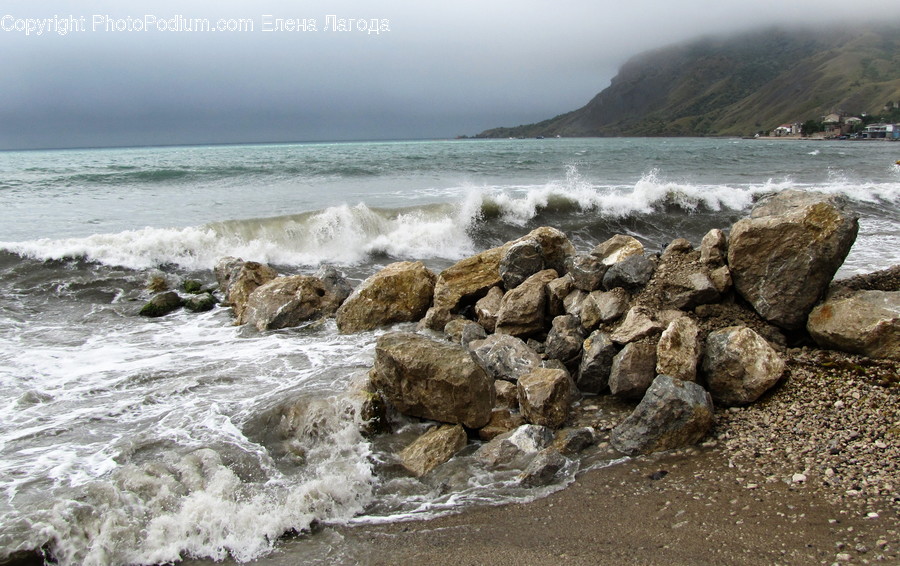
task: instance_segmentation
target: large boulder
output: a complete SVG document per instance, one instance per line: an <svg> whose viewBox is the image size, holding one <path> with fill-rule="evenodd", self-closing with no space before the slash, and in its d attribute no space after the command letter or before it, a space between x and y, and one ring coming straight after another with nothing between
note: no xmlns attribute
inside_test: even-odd
<svg viewBox="0 0 900 566"><path fill-rule="evenodd" d="M255 289L247 299L246 305L238 319L238 324L249 324L261 331L285 328L296 326L305 321L313 320L333 315L340 305L339 299L328 291L322 280L311 276L298 275L277 278Z"/></svg>
<svg viewBox="0 0 900 566"><path fill-rule="evenodd" d="M697 375L697 367L702 353L700 337L700 329L696 322L688 317L680 317L673 321L663 332L657 345L656 356L656 373L687 381L696 381Z"/></svg>
<svg viewBox="0 0 900 566"><path fill-rule="evenodd" d="M418 334L406 332L392 332L381 336L376 343L374 366L372 370L372 383L397 410L407 415L477 428L488 423L495 400L493 379L475 362L463 347L445 342L439 342Z"/></svg>
<svg viewBox="0 0 900 566"><path fill-rule="evenodd" d="M215 274L224 298L223 304L232 306L234 316L240 325L250 294L259 287L277 278L277 272L267 265L251 261L245 262L237 258L227 257L219 261L215 268Z"/></svg>
<svg viewBox="0 0 900 566"><path fill-rule="evenodd" d="M558 278L556 270L549 269L535 273L514 289L506 293L502 299L496 322L495 332L517 336L526 336L539 332L544 329L547 309L547 284Z"/></svg>
<svg viewBox="0 0 900 566"><path fill-rule="evenodd" d="M336 312L336 321L339 331L343 333L351 333L369 330L394 323L417 321L423 317L431 304L436 276L421 262L399 262L390 264L361 283Z"/></svg>
<svg viewBox="0 0 900 566"><path fill-rule="evenodd" d="M763 318L785 329L798 329L803 327L812 308L822 296L851 248L858 232L858 217L846 209L845 201L837 196L789 190L761 199L752 211L750 216L735 223L730 232L727 256L735 290L746 299Z"/></svg>
<svg viewBox="0 0 900 566"><path fill-rule="evenodd" d="M827 300L813 309L808 319L807 328L816 343L823 347L848 352L857 353L876 358L888 358L900 360L900 291L859 290L846 297Z"/></svg>
<svg viewBox="0 0 900 566"><path fill-rule="evenodd" d="M655 342L634 342L626 345L613 359L608 384L612 394L627 400L638 400L642 398L656 376L656 350L657 346Z"/></svg>
<svg viewBox="0 0 900 566"><path fill-rule="evenodd" d="M524 375L541 366L541 357L522 340L511 335L493 334L483 340L470 342L469 346L473 358L494 378L514 382Z"/></svg>
<svg viewBox="0 0 900 566"><path fill-rule="evenodd" d="M706 435L712 426L714 419L713 403L710 395L700 386L695 383L682 381L663 375L657 376L634 412L611 431L610 442L615 449L629 456L673 449L697 443Z"/></svg>
<svg viewBox="0 0 900 566"><path fill-rule="evenodd" d="M716 402L725 405L740 405L752 403L778 382L785 368L784 360L761 336L749 328L742 326L733 326L711 332L707 337L706 348L702 366L709 390Z"/></svg>
<svg viewBox="0 0 900 566"><path fill-rule="evenodd" d="M447 461L467 445L467 436L462 426L458 425L444 425L433 428L418 438L400 452L400 461L402 466L417 477L422 477L441 464Z"/></svg>
<svg viewBox="0 0 900 566"><path fill-rule="evenodd" d="M569 408L574 392L572 380L567 371L561 369L539 368L519 378L517 383L519 403L521 411L527 422L553 428L558 428L563 425L568 417Z"/></svg>
<svg viewBox="0 0 900 566"><path fill-rule="evenodd" d="M576 378L576 384L579 390L584 393L597 394L601 393L608 388L608 383L614 357L617 353L617 348L607 333L597 330L588 336L583 343L583 353L581 363Z"/></svg>
<svg viewBox="0 0 900 566"><path fill-rule="evenodd" d="M500 276L506 289L510 290L515 288L532 275L544 269L544 259L541 246L536 240L529 238L512 245L506 250L501 259L499 266Z"/></svg>

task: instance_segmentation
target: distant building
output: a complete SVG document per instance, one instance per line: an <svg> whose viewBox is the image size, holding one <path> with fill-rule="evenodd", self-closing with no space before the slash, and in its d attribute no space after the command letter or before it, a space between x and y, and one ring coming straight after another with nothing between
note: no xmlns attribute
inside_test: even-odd
<svg viewBox="0 0 900 566"><path fill-rule="evenodd" d="M801 128L799 123L794 123L792 124L784 124L780 125L773 130L775 136L799 135L801 132Z"/></svg>
<svg viewBox="0 0 900 566"><path fill-rule="evenodd" d="M877 124L871 124L866 127L863 132L863 137L866 139L887 139L900 140L900 125L896 124L889 124L879 123Z"/></svg>

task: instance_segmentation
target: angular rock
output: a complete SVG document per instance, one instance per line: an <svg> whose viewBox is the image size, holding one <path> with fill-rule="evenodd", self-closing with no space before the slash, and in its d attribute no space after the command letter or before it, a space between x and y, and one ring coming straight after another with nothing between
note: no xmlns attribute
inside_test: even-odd
<svg viewBox="0 0 900 566"><path fill-rule="evenodd" d="M535 239L525 239L514 244L507 248L499 264L499 273L504 285L507 290L512 290L534 274L544 269L544 259L541 246Z"/></svg>
<svg viewBox="0 0 900 566"><path fill-rule="evenodd" d="M518 412L513 412L508 409L502 408L493 410L488 424L478 430L478 435L481 440L489 441L501 435L512 431L526 423L524 417Z"/></svg>
<svg viewBox="0 0 900 566"><path fill-rule="evenodd" d="M808 319L807 328L816 343L825 348L860 354L870 357L900 360L900 291L892 291L864 290L855 292L847 297L827 300L813 309Z"/></svg>
<svg viewBox="0 0 900 566"><path fill-rule="evenodd" d="M497 316L504 293L500 287L492 287L484 297L478 300L475 304L475 312L478 322L487 332L492 333L495 329Z"/></svg>
<svg viewBox="0 0 900 566"><path fill-rule="evenodd" d="M676 238L666 247L662 254L663 257L675 254L683 254L693 250L692 244L686 238Z"/></svg>
<svg viewBox="0 0 900 566"><path fill-rule="evenodd" d="M695 382L697 378L697 367L702 353L700 339L700 328L693 320L687 317L682 317L671 322L663 332L657 345L656 354L656 373L687 381Z"/></svg>
<svg viewBox="0 0 900 566"><path fill-rule="evenodd" d="M708 276L713 285L720 294L724 294L732 288L732 279L730 270L726 264L710 271Z"/></svg>
<svg viewBox="0 0 900 566"><path fill-rule="evenodd" d="M336 311L336 322L340 333L352 333L364 331L395 323L417 321L423 317L431 304L434 291L435 275L421 262L399 262L390 264L361 283Z"/></svg>
<svg viewBox="0 0 900 566"><path fill-rule="evenodd" d="M248 297L245 308L237 319L237 324L248 324L255 327L260 331L280 329L296 326L305 321L313 320L333 315L340 304L335 296L329 293L320 279L310 276L296 275L277 278L255 289Z"/></svg>
<svg viewBox="0 0 900 566"><path fill-rule="evenodd" d="M444 425L431 429L418 438L405 448L399 454L401 465L417 477L422 477L441 464L447 461L467 445L467 437L462 425Z"/></svg>
<svg viewBox="0 0 900 566"><path fill-rule="evenodd" d="M564 276L556 279L547 284L548 302L547 314L551 317L555 317L566 313L565 304L565 300L575 288L572 278L568 273Z"/></svg>
<svg viewBox="0 0 900 566"><path fill-rule="evenodd" d="M608 292L600 291L595 291L589 294L582 304L581 311L581 318L583 326L587 329L591 329L601 324L614 321L622 317L628 310L630 295L622 288L616 288Z"/></svg>
<svg viewBox="0 0 900 566"><path fill-rule="evenodd" d="M576 253L575 247L564 233L556 228L548 227L540 227L533 230L522 239L534 239L540 244L544 259L545 269L552 269L556 271L561 275L565 274L567 259Z"/></svg>
<svg viewBox="0 0 900 566"><path fill-rule="evenodd" d="M619 287L629 290L638 290L647 284L650 280L656 268L654 262L642 255L634 255L626 258L621 261L610 266L603 279L603 289L610 290Z"/></svg>
<svg viewBox="0 0 900 566"><path fill-rule="evenodd" d="M556 434L552 446L556 450L562 454L568 456L577 454L595 442L594 433L592 427L585 427L571 428L560 429Z"/></svg>
<svg viewBox="0 0 900 566"><path fill-rule="evenodd" d="M616 235L606 241L598 245L592 250L591 255L598 257L605 265L612 265L634 255L643 255L644 251L644 247L639 241L632 237L624 235Z"/></svg>
<svg viewBox="0 0 900 566"><path fill-rule="evenodd" d="M612 394L624 399L637 400L642 398L656 376L656 344L648 342L634 342L626 345L613 359L608 384Z"/></svg>
<svg viewBox="0 0 900 566"><path fill-rule="evenodd" d="M250 294L262 285L274 280L277 276L275 270L264 264L250 261L242 262L233 258L226 258L217 264L216 271L217 279L224 283L224 286L220 285L224 298L224 304L232 306L234 315L240 325Z"/></svg>
<svg viewBox="0 0 900 566"><path fill-rule="evenodd" d="M330 265L321 265L313 275L321 280L328 292L335 296L341 304L353 293L353 287L342 274L334 267Z"/></svg>
<svg viewBox="0 0 900 566"><path fill-rule="evenodd" d="M690 274L683 278L677 278L665 287L666 303L676 309L689 310L699 305L715 302L720 299L720 292L708 275L698 271Z"/></svg>
<svg viewBox="0 0 900 566"><path fill-rule="evenodd" d="M515 382L522 376L541 366L541 358L519 338L510 335L494 334L481 341L474 341L469 345L473 358L494 378Z"/></svg>
<svg viewBox="0 0 900 566"><path fill-rule="evenodd" d="M749 328L741 326L733 326L711 332L707 337L705 354L702 365L709 390L716 402L725 405L741 405L753 402L779 381L786 363L777 352L760 336Z"/></svg>
<svg viewBox="0 0 900 566"><path fill-rule="evenodd" d="M725 233L719 229L711 229L703 238L700 245L700 262L712 268L725 265L727 249L727 239Z"/></svg>
<svg viewBox="0 0 900 566"><path fill-rule="evenodd" d="M634 412L611 431L610 442L615 449L629 456L673 449L697 443L709 432L714 420L713 403L709 394L700 386L694 383L677 380L667 376L657 376Z"/></svg>
<svg viewBox="0 0 900 566"><path fill-rule="evenodd" d="M608 388L608 383L614 357L618 350L607 333L598 330L592 333L583 343L583 353L581 363L576 378L576 384L579 390L584 393L595 394L601 393Z"/></svg>
<svg viewBox="0 0 900 566"><path fill-rule="evenodd" d="M517 382L518 394L520 409L527 422L552 428L557 428L563 425L568 417L570 404L574 393L571 378L566 371L558 369L539 368L521 377Z"/></svg>
<svg viewBox="0 0 900 566"><path fill-rule="evenodd" d="M475 459L491 467L513 467L523 459L533 457L536 453L550 445L554 438L554 434L552 430L546 427L532 424L525 424L510 432L499 435L477 450L474 455Z"/></svg>
<svg viewBox="0 0 900 566"><path fill-rule="evenodd" d="M213 309L219 301L209 292L197 294L192 295L183 302L186 309L192 312L206 312Z"/></svg>
<svg viewBox="0 0 900 566"><path fill-rule="evenodd" d="M139 311L140 316L151 317L160 317L175 311L182 306L184 302L176 291L165 291L155 294Z"/></svg>
<svg viewBox="0 0 900 566"><path fill-rule="evenodd" d="M594 256L586 254L579 254L571 257L568 262L567 267L568 273L572 278L573 283L575 287L589 293L600 288L605 274L609 267L598 258Z"/></svg>
<svg viewBox="0 0 900 566"><path fill-rule="evenodd" d="M752 210L751 217L739 221L731 228L727 257L735 288L763 318L785 329L798 329L803 327L812 308L823 295L853 244L858 230L858 217L847 210L844 199L836 196L790 190L762 199Z"/></svg>
<svg viewBox="0 0 900 566"><path fill-rule="evenodd" d="M655 319L647 309L643 307L637 306L631 308L626 314L625 318L615 330L610 337L612 341L618 344L626 344L662 331L666 327L662 323Z"/></svg>
<svg viewBox="0 0 900 566"><path fill-rule="evenodd" d="M569 463L568 459L553 448L546 448L538 453L518 477L520 484L527 487L538 487L548 485L552 483L557 473Z"/></svg>
<svg viewBox="0 0 900 566"><path fill-rule="evenodd" d="M495 408L503 408L512 411L518 411L519 405L517 388L515 384L507 380L497 379L494 383L496 402Z"/></svg>
<svg viewBox="0 0 900 566"><path fill-rule="evenodd" d="M376 343L374 366L372 370L372 383L397 410L404 414L448 423L461 424L470 428L479 428L488 423L495 401L493 379L472 359L464 348L444 342L438 342L417 334L405 332L392 332L381 336Z"/></svg>
<svg viewBox="0 0 900 566"><path fill-rule="evenodd" d="M561 315L553 319L545 344L545 353L548 358L559 360L564 364L569 365L578 362L586 334L579 318L573 315Z"/></svg>
<svg viewBox="0 0 900 566"><path fill-rule="evenodd" d="M440 330L450 319L452 314L458 313L461 308L483 296L487 290L502 283L500 275L499 265L506 251L513 245L519 242L530 239L535 241L540 245L545 265L555 269L560 274L564 268L566 258L575 253L573 246L564 233L554 228L540 227L521 238L462 260L439 274L435 283L434 306L429 310L423 323L429 329Z"/></svg>
<svg viewBox="0 0 900 566"><path fill-rule="evenodd" d="M581 317L584 304L589 294L579 289L574 289L564 299L564 313Z"/></svg>
<svg viewBox="0 0 900 566"><path fill-rule="evenodd" d="M539 332L544 329L546 316L547 293L546 288L547 284L558 277L557 271L551 269L538 272L530 277L513 290L507 292L502 299L496 322L495 332L517 336L525 336Z"/></svg>

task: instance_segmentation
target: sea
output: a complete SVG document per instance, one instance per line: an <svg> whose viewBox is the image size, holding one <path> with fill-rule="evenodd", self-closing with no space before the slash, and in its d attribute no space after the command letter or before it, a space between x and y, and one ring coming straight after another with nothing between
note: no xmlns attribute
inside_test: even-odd
<svg viewBox="0 0 900 566"><path fill-rule="evenodd" d="M653 253L678 236L697 244L712 227L725 229L748 212L760 196L790 189L840 194L860 216L860 234L837 277L879 270L900 261L900 144L872 141L781 141L761 139L618 139L423 140L419 141L197 146L0 152L0 562L34 549L60 565L156 564L206 561L325 564L342 562L341 538L326 534L328 527L427 518L472 506L534 500L566 486L579 472L616 463L588 456L563 470L554 484L540 488L520 487L514 470L485 470L470 455L478 443L420 481L402 472L394 455L426 425L397 418L392 435L365 437L350 389L371 368L375 340L390 328L342 336L331 319L271 333L235 326L228 307L197 314L181 311L154 320L137 315L155 281L177 290L189 278L214 286L213 266L225 255L267 263L283 274L310 273L327 263L356 284L392 261L421 260L436 272L465 257L546 225L562 229L582 253L615 234L634 235Z"/></svg>

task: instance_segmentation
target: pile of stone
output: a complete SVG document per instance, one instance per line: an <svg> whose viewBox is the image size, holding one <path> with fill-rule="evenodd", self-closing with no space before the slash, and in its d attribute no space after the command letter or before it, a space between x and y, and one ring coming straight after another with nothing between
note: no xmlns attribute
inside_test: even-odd
<svg viewBox="0 0 900 566"><path fill-rule="evenodd" d="M219 283L239 322L264 330L294 326L305 320L335 315L339 331L350 334L402 322L419 322L418 332L389 332L378 338L369 388L400 413L441 423L407 447L399 458L414 475L423 475L453 456L473 437L485 441L474 457L489 467L521 467L524 484L546 483L569 462L568 457L593 441L592 429L569 428L572 404L585 395L611 395L638 403L632 414L614 427L609 438L614 449L631 456L700 442L713 425L714 407L752 404L781 379L785 366L782 351L787 344L812 337L822 346L874 356L900 359L900 292L850 291L827 299L829 285L857 236L858 222L838 197L787 190L760 200L749 217L734 224L728 236L721 230L710 230L696 250L688 240L676 239L660 254L649 254L635 238L618 235L580 254L565 235L555 228L540 227L521 238L462 260L436 275L419 262L392 263L352 290L333 269L327 268L312 276L279 277L267 266L226 257L215 269Z"/></svg>

